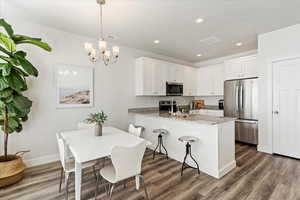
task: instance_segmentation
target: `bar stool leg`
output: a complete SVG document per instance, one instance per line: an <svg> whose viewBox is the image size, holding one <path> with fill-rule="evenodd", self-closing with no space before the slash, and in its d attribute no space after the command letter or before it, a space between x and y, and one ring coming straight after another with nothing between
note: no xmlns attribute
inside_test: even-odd
<svg viewBox="0 0 300 200"><path fill-rule="evenodd" d="M164 145L163 146L163 141L161 136L161 145L165 151L166 155L167 160L168 158L168 153Z"/></svg>
<svg viewBox="0 0 300 200"><path fill-rule="evenodd" d="M162 136L160 135L158 136L159 146L159 154L162 154L161 150L162 140Z"/></svg>
<svg viewBox="0 0 300 200"><path fill-rule="evenodd" d="M159 150L159 154L162 154L162 150L161 152L162 148L163 148L166 154L167 160L168 158L168 153L164 145L163 144L163 138L161 134L159 135L158 136L158 143L153 152L153 159L155 159L156 151L158 148Z"/></svg>
<svg viewBox="0 0 300 200"><path fill-rule="evenodd" d="M186 145L186 153L182 164L181 173L181 177L183 175L183 171L185 166L186 159L188 154L188 150Z"/></svg>
<svg viewBox="0 0 300 200"><path fill-rule="evenodd" d="M160 140L158 136L158 141L157 145L154 150L153 153L153 159L155 159L155 156L157 148L160 146Z"/></svg>
<svg viewBox="0 0 300 200"><path fill-rule="evenodd" d="M194 158L191 153L191 146L189 142L187 142L186 147L186 153L182 164L181 175L181 176L183 175L183 171L184 171L186 165L186 168L190 167L191 168L197 169L199 175L200 173L199 166L197 162ZM191 158L195 163L197 167L197 168L191 166L187 164L186 163L186 159L188 155L191 157Z"/></svg>
<svg viewBox="0 0 300 200"><path fill-rule="evenodd" d="M197 162L194 158L191 153L191 145L190 147L190 151L189 152L190 156L195 163L196 163L198 174L200 174L199 166Z"/></svg>

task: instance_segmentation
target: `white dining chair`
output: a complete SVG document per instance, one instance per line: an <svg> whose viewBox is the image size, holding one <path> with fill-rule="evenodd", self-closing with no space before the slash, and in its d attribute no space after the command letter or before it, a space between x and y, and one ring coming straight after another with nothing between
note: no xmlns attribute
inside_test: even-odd
<svg viewBox="0 0 300 200"><path fill-rule="evenodd" d="M140 137L141 137L142 133L144 129L144 127L140 126L136 126L132 124L129 124L128 129L128 133L135 136Z"/></svg>
<svg viewBox="0 0 300 200"><path fill-rule="evenodd" d="M145 196L146 194L146 199L149 199L147 190L144 178L141 174L142 161L143 157L146 147L146 141L143 141L135 146L129 147L125 147L117 146L112 149L111 153L111 157L112 165L106 166L100 170L100 177L98 176L95 193L95 200L97 196L99 181L101 177L109 183L109 188L107 193L110 199L112 198L112 194L116 183L118 183L122 181L126 181L130 178L136 177L140 180L144 188Z"/></svg>
<svg viewBox="0 0 300 200"><path fill-rule="evenodd" d="M64 176L65 178L65 199L67 200L68 198L68 194L69 178L71 175L75 173L75 167L74 160L69 149L65 143L64 139L62 138L60 133L57 133L56 136L58 145L60 160L62 166L61 169L60 181L59 188L59 192L61 192L61 188L63 179ZM82 169L93 168L93 172L96 180L97 180L96 168L97 162L90 162L86 163L83 163L82 168Z"/></svg>

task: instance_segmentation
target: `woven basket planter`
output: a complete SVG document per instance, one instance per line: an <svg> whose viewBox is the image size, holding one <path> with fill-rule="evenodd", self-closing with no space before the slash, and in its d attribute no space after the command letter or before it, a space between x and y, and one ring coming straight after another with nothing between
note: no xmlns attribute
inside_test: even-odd
<svg viewBox="0 0 300 200"><path fill-rule="evenodd" d="M8 161L4 161L4 156L0 156L0 188L3 187L11 185L18 182L23 178L25 169L26 169L26 165L24 164L21 156L13 155L8 155Z"/></svg>

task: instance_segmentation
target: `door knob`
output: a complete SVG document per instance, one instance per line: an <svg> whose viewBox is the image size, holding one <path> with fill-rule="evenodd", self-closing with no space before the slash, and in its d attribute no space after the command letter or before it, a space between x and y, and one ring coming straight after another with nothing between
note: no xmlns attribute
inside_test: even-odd
<svg viewBox="0 0 300 200"><path fill-rule="evenodd" d="M279 111L273 111L273 115L274 114L278 115L279 113Z"/></svg>

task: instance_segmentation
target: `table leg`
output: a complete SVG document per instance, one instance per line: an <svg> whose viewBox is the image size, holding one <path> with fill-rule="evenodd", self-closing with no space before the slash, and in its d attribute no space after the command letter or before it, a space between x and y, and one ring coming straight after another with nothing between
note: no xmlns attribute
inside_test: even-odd
<svg viewBox="0 0 300 200"><path fill-rule="evenodd" d="M138 175L135 176L136 182L136 190L139 190L140 184L140 176Z"/></svg>
<svg viewBox="0 0 300 200"><path fill-rule="evenodd" d="M76 200L80 200L81 198L81 177L82 179L81 175L82 176L81 172L82 174L81 163L79 162L75 162L75 198Z"/></svg>

